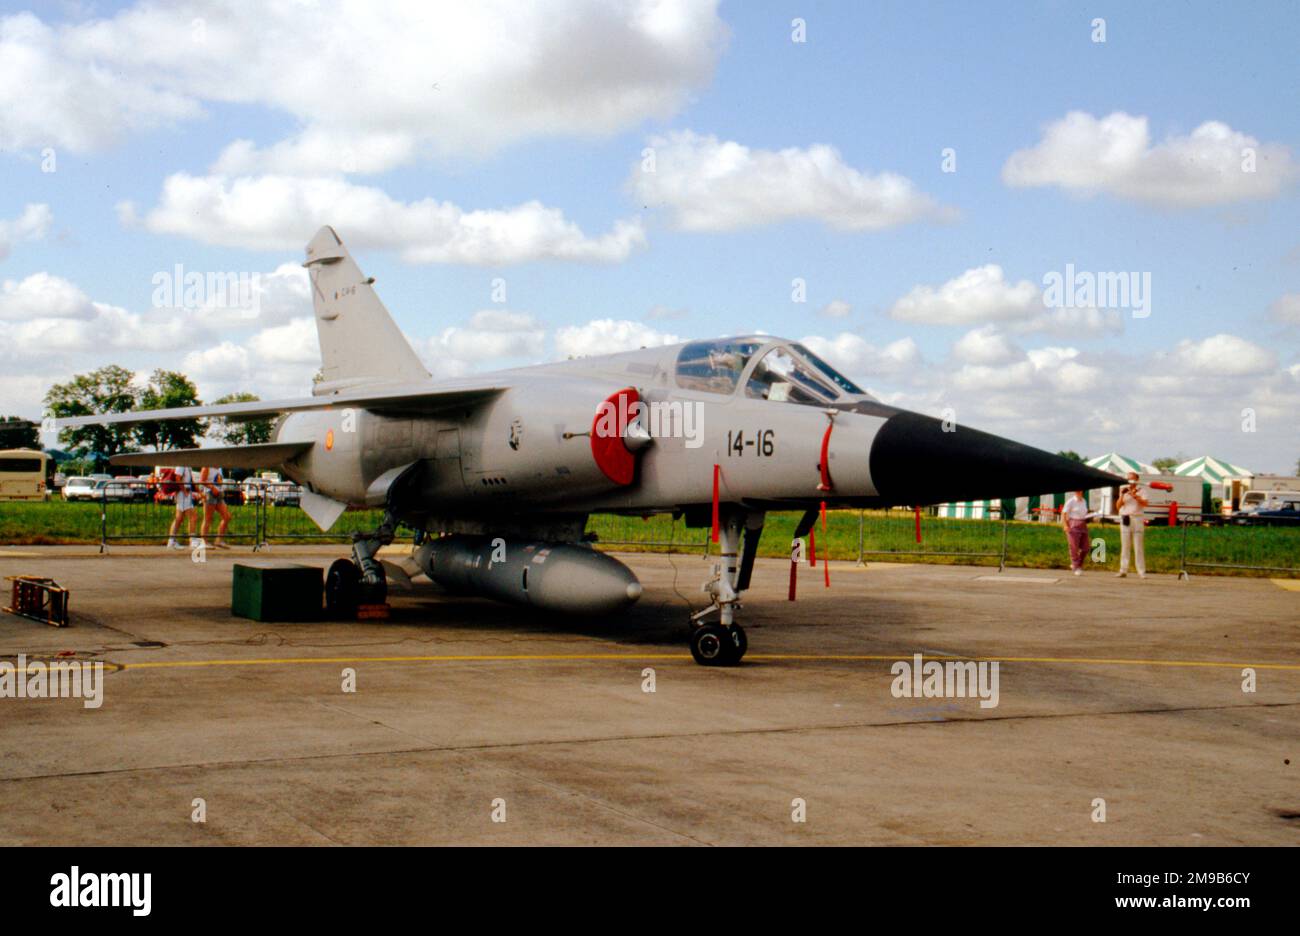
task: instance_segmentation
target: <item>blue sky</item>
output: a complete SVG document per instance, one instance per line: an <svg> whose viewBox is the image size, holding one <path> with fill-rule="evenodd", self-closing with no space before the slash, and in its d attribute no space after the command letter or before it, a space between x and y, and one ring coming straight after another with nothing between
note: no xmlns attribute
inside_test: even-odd
<svg viewBox="0 0 1300 936"><path fill-rule="evenodd" d="M98 4L0 9L0 205L0 369L0 409L35 417L47 383L104 363L189 370L208 399L231 390L299 394L312 371L310 313L289 272L318 222L333 222L435 374L467 372L673 338L759 330L821 341L815 346L879 396L932 413L953 406L959 419L1044 447L1155 456L1212 454L1259 470L1292 471L1300 454L1300 218L1297 177L1300 12L1294 5L847 3L555 3L535 17L448 6L424 15L393 7L387 32L347 5L291 3L228 8ZM1079 271L1149 273L1150 316L1113 308L1085 321L1051 324L1015 290L1069 264ZM259 320L219 329L199 311L154 308L153 276L180 263L188 270L273 274ZM445 243L477 211L489 229L521 245L517 251ZM569 235L533 236L535 216L511 211L534 202L561 216ZM386 135L400 144L369 167L336 158ZM409 207L429 198L462 214L451 230ZM882 172L907 180L897 211L881 213ZM1247 146L1265 157L1249 177L1222 168ZM709 177L732 144L745 149L729 183ZM166 181L181 174L206 196L169 196ZM252 141L254 156L222 158L234 140ZM601 242L623 223L637 226L628 243ZM638 170L645 146L657 153L653 180ZM262 186L251 201L231 196L240 182ZM506 281L508 302L491 301L495 278ZM805 281L807 302L791 302L793 279ZM956 172L941 171L944 148L955 150ZM806 22L806 42L791 41L794 19ZM45 149L55 152L57 171L41 172ZM278 159L274 146L307 140ZM212 207L227 195L236 218ZM1014 153L1028 169L1007 174ZM333 46L319 23L339 27Z"/></svg>

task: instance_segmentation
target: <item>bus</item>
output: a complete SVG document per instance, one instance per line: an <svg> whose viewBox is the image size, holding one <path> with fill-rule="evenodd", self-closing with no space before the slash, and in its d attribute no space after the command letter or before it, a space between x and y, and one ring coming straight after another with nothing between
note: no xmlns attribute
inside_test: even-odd
<svg viewBox="0 0 1300 936"><path fill-rule="evenodd" d="M48 492L47 479L48 454L37 450L16 449L0 451L0 501L17 500L45 500Z"/></svg>

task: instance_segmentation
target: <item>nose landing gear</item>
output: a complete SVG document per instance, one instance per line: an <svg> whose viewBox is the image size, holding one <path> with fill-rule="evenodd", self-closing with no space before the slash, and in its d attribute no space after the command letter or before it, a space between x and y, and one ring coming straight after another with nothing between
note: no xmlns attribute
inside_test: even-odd
<svg viewBox="0 0 1300 936"><path fill-rule="evenodd" d="M740 606L740 593L748 587L764 519L763 513L729 513L720 528L721 561L714 566L714 575L701 589L713 599L709 606L691 616L690 648L696 663L708 666L730 666L738 664L747 650L747 637L743 628L734 620L735 612ZM718 623L707 624L699 623L714 611L718 611ZM742 533L744 538L744 555L740 552Z"/></svg>

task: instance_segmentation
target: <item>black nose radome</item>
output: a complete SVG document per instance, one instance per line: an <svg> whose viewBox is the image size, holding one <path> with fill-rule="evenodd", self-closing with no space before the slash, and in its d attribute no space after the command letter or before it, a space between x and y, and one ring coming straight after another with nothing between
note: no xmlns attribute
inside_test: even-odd
<svg viewBox="0 0 1300 936"><path fill-rule="evenodd" d="M869 463L872 479L883 500L896 505L925 505L956 501L1006 498L1106 487L1122 483L1124 479L1075 461L984 432L951 423L947 432L943 421L913 412L901 412L887 419L872 442Z"/></svg>

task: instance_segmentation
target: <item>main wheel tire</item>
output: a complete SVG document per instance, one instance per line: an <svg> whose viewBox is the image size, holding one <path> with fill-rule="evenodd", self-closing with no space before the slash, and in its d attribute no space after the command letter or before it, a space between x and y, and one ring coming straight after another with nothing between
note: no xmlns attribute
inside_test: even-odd
<svg viewBox="0 0 1300 936"><path fill-rule="evenodd" d="M355 615L359 603L360 581L360 573L354 562L349 559L340 559L332 563L328 571L325 582L325 600L327 612L333 617L351 617Z"/></svg>
<svg viewBox="0 0 1300 936"><path fill-rule="evenodd" d="M716 624L702 625L692 632L690 642L692 655L696 662L705 666L728 666L737 664L747 648L747 642L743 630L734 624L730 629Z"/></svg>
<svg viewBox="0 0 1300 936"><path fill-rule="evenodd" d="M733 624L731 628L732 644L732 664L739 663L745 654L748 646L746 633L740 624Z"/></svg>

